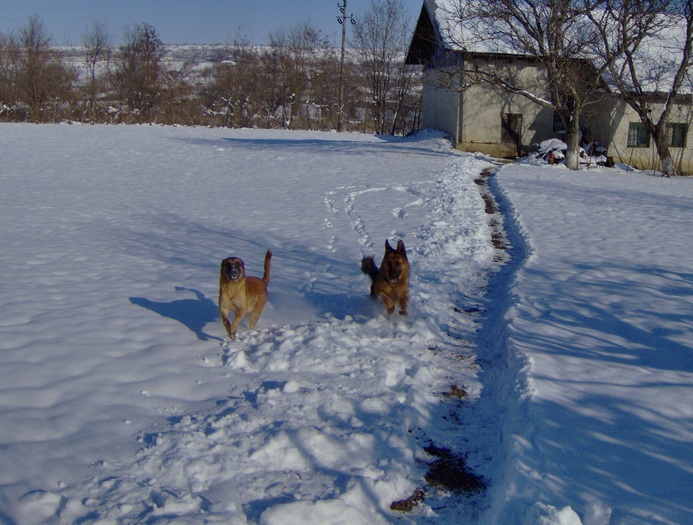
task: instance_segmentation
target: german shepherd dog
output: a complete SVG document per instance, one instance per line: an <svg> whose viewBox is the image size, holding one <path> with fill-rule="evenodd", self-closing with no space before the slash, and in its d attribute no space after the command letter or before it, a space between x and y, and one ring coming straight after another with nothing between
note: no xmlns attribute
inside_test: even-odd
<svg viewBox="0 0 693 525"><path fill-rule="evenodd" d="M219 308L223 324L230 339L235 339L237 328L244 316L249 315L249 329L254 329L268 299L267 287L270 279L270 264L272 253L268 249L264 261L264 274L262 279L245 275L244 263L240 258L232 257L222 260L220 272ZM229 322L229 312L234 312L234 320Z"/></svg>
<svg viewBox="0 0 693 525"><path fill-rule="evenodd" d="M376 266L372 255L364 258L361 263L361 271L370 277L372 281L370 296L376 299L382 299L386 306L388 314L392 314L395 309L395 305L399 305L401 315L406 316L408 307L409 275L410 268L407 257L405 246L402 240L398 241L397 248L393 249L386 239L385 244L385 254L380 267Z"/></svg>

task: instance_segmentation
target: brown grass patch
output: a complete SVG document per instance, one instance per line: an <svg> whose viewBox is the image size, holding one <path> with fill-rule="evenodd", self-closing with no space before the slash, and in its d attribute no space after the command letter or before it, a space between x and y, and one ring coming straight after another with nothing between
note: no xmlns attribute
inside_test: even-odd
<svg viewBox="0 0 693 525"><path fill-rule="evenodd" d="M424 478L427 483L432 486L458 492L475 493L483 491L486 487L486 483L483 478L473 473L467 468L465 458L461 456L453 454L449 449L436 447L434 444L424 449L429 454L438 458L429 465L429 469Z"/></svg>
<svg viewBox="0 0 693 525"><path fill-rule="evenodd" d="M468 395L467 391L463 388L457 387L459 386L452 384L449 392L444 392L442 395L447 398L453 397L459 399L467 399Z"/></svg>
<svg viewBox="0 0 693 525"><path fill-rule="evenodd" d="M425 497L425 493L423 489L417 488L411 496L403 500L393 502L390 507L391 510L397 511L405 513L410 513L417 506L423 503Z"/></svg>

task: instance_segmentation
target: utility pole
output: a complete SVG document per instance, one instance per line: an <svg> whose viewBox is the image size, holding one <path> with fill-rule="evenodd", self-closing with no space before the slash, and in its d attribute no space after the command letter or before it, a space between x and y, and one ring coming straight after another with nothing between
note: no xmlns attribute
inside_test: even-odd
<svg viewBox="0 0 693 525"><path fill-rule="evenodd" d="M337 131L340 132L342 127L343 105L343 75L345 48L346 26L346 21L349 20L352 25L356 24L353 14L347 16L347 0L343 0L342 4L337 4L341 14L337 17L338 23L342 26L341 45L341 51L339 73L338 107L338 112Z"/></svg>

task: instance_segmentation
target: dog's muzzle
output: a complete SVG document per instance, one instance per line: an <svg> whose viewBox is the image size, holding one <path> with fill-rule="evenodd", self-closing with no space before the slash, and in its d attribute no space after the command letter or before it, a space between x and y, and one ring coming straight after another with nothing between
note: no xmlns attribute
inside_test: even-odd
<svg viewBox="0 0 693 525"><path fill-rule="evenodd" d="M230 267L226 269L226 274L227 276L231 281L235 281L239 279L241 275L241 273L240 269L234 266Z"/></svg>

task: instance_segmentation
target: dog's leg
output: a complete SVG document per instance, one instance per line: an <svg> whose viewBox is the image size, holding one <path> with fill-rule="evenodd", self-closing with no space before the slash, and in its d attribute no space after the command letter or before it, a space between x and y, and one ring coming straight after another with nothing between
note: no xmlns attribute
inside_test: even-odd
<svg viewBox="0 0 693 525"><path fill-rule="evenodd" d="M405 317L408 313L408 293L406 292L405 291L399 299L400 309L399 314Z"/></svg>
<svg viewBox="0 0 693 525"><path fill-rule="evenodd" d="M381 292L380 296L385 305L386 306L388 315L390 315L394 312L395 308L395 306L392 300L386 294L382 293Z"/></svg>
<svg viewBox="0 0 693 525"><path fill-rule="evenodd" d="M221 303L219 308L223 325L230 339L234 340L235 338L237 329L240 322L245 314L245 310L241 311L234 312L234 318L232 323L229 320L230 309L223 305Z"/></svg>
<svg viewBox="0 0 693 525"><path fill-rule="evenodd" d="M256 305L253 311L249 315L249 329L254 330L257 322L263 310L265 305L265 300L260 304Z"/></svg>
<svg viewBox="0 0 693 525"><path fill-rule="evenodd" d="M233 338L232 334L231 336L230 323L228 318L229 312L229 310L221 305L219 307L222 323L227 333L232 340Z"/></svg>
<svg viewBox="0 0 693 525"><path fill-rule="evenodd" d="M230 325L227 330L229 336L232 340L235 339L237 329L241 321L246 314L247 310L243 309L235 312L235 316L233 321Z"/></svg>

